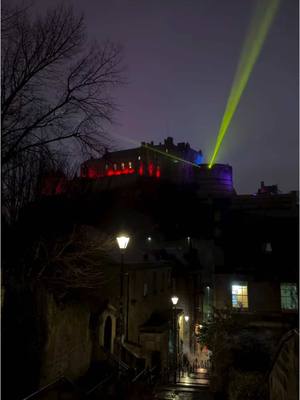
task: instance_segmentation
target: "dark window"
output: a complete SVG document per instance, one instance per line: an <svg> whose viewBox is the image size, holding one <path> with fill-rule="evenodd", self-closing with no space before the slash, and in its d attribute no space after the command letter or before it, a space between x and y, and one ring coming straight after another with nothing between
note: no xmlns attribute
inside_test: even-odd
<svg viewBox="0 0 300 400"><path fill-rule="evenodd" d="M165 288L165 272L162 273L161 288L161 292L163 292Z"/></svg>
<svg viewBox="0 0 300 400"><path fill-rule="evenodd" d="M157 275L155 271L153 273L152 285L153 287L153 294L156 294L157 292Z"/></svg>
<svg viewBox="0 0 300 400"><path fill-rule="evenodd" d="M143 296L146 297L148 293L148 285L145 281L144 283L143 290Z"/></svg>

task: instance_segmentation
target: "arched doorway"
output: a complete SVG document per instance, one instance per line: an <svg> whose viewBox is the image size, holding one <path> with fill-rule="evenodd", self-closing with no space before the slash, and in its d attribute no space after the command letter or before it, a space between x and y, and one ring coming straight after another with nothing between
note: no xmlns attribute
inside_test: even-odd
<svg viewBox="0 0 300 400"><path fill-rule="evenodd" d="M112 320L110 316L108 316L105 321L104 332L104 348L110 352L111 352L112 334Z"/></svg>

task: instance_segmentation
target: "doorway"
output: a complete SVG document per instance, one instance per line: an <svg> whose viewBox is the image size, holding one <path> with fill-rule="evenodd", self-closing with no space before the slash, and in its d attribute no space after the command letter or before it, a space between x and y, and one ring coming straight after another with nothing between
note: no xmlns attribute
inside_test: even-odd
<svg viewBox="0 0 300 400"><path fill-rule="evenodd" d="M161 368L161 353L158 351L153 351L151 354L151 368L156 367L156 371L159 372L160 372Z"/></svg>

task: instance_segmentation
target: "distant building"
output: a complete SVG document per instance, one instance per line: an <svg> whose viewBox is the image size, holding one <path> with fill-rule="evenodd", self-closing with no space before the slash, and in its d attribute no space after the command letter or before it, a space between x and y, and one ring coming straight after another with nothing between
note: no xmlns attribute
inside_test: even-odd
<svg viewBox="0 0 300 400"><path fill-rule="evenodd" d="M197 151L192 149L189 144L184 142L174 145L172 137L168 137L163 143L156 145L152 142L148 143L142 142L140 147L136 148L111 152L106 152L102 158L98 159L91 159L83 163L81 167L81 177L94 178L99 178L107 176L114 176L136 174L143 176L147 176L160 178L162 170L167 170L170 164L179 163L184 165L199 166L203 163L203 156L201 150Z"/></svg>
<svg viewBox="0 0 300 400"><path fill-rule="evenodd" d="M89 159L82 164L80 174L81 178L90 179L104 179L123 176L122 182L115 180L115 186L124 183L125 176L128 177L161 179L171 181L177 183L197 184L199 193L206 195L210 194L231 195L235 193L233 186L232 175L232 169L230 165L216 164L210 170L207 164L203 164L203 155L201 150L197 151L191 148L189 143L180 142L176 145L173 141L173 137L169 137L157 145L152 142L148 143L142 142L141 146L136 148L105 153L101 159Z"/></svg>
<svg viewBox="0 0 300 400"><path fill-rule="evenodd" d="M257 194L277 194L279 193L277 185L273 185L267 186L264 184L264 181L261 181L261 186L258 190Z"/></svg>

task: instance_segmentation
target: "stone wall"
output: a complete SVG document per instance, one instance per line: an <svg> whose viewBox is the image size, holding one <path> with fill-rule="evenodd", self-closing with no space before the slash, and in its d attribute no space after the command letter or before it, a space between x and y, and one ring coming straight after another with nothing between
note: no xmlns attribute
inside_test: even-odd
<svg viewBox="0 0 300 400"><path fill-rule="evenodd" d="M63 375L71 379L75 379L86 373L90 365L91 360L92 342L89 326L90 314L89 308L81 303L74 303L58 305L51 294L44 292L40 295L42 300L44 315L44 321L46 325L47 338L42 356L42 360L40 382L41 387L53 381L59 376Z"/></svg>
<svg viewBox="0 0 300 400"><path fill-rule="evenodd" d="M280 343L278 352L269 377L270 400L279 400L283 399L290 400L299 400L299 333L295 331L292 331L287 333Z"/></svg>
<svg viewBox="0 0 300 400"><path fill-rule="evenodd" d="M145 366L151 368L149 367L154 367L153 362L153 353L155 352L159 353L160 360L160 364L161 368L166 368L168 365L168 332L164 332L160 333L142 333L140 341L141 343L143 356L145 357Z"/></svg>
<svg viewBox="0 0 300 400"><path fill-rule="evenodd" d="M170 284L170 267L159 266L156 268L143 268L130 271L129 300L129 321L128 338L130 342L139 343L139 327L146 322L153 312L159 312L171 309L171 300L172 290ZM124 314L126 314L126 301L124 307ZM155 287L153 284L153 278L155 275Z"/></svg>

